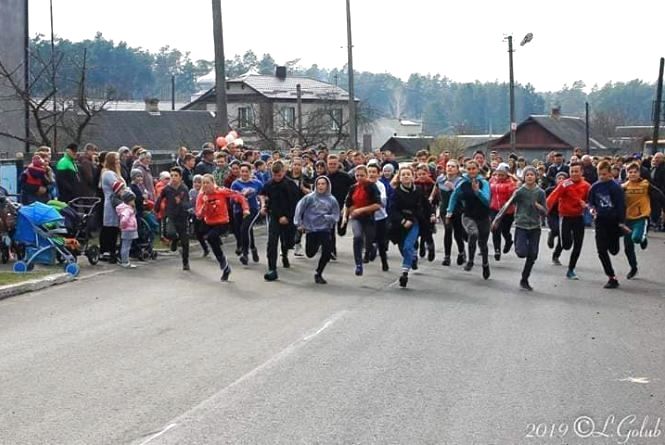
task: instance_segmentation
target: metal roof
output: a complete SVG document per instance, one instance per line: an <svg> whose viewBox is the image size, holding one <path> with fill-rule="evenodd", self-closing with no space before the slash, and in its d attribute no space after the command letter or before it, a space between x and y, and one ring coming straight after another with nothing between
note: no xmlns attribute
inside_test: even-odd
<svg viewBox="0 0 665 445"><path fill-rule="evenodd" d="M237 78L226 80L230 83L243 83L255 90L260 94L271 99L297 99L297 85L300 84L301 88L302 100L341 100L348 101L349 95L347 91L338 86L307 77L287 77L283 79L270 75L259 75L251 73Z"/></svg>

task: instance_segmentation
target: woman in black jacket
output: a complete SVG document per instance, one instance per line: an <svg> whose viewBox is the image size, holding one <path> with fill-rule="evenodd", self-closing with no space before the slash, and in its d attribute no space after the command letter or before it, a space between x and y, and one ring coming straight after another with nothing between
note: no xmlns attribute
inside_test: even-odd
<svg viewBox="0 0 665 445"><path fill-rule="evenodd" d="M403 258L402 265L402 274L399 279L400 287L406 287L408 280L409 271L417 261L416 250L415 246L420 232L419 228L425 221L424 217L425 197L420 189L415 187L413 170L409 167L399 170L392 183L395 190L390 207L390 240L399 246Z"/></svg>

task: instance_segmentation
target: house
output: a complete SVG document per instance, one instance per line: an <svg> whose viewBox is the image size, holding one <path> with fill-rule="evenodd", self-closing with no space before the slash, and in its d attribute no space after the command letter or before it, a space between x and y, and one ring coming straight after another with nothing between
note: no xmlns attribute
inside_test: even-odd
<svg viewBox="0 0 665 445"><path fill-rule="evenodd" d="M387 142L392 137L423 137L423 127L422 122L404 119L386 118L381 117L375 120L370 124L367 133L371 135L372 145L381 146Z"/></svg>
<svg viewBox="0 0 665 445"><path fill-rule="evenodd" d="M346 143L348 138L348 120L349 116L348 103L349 93L338 86L310 78L298 76L288 76L286 67L276 67L275 75L262 75L250 72L240 77L226 80L227 107L230 126L239 132L245 143L265 148L277 146L281 148L291 147L297 143L308 146L325 144L332 148ZM188 110L216 111L216 90L214 87L181 109Z"/></svg>
<svg viewBox="0 0 665 445"><path fill-rule="evenodd" d="M562 152L567 159L571 156L575 147L586 148L586 127L584 119L576 117L561 115L559 108L553 108L551 115L532 115L518 125L516 131L516 138L515 151L517 155L523 156L527 159L544 159L550 151ZM494 142L489 145L489 149L505 154L504 159L511 152L510 133L506 133ZM608 148L610 143L599 138L590 137L590 151L605 154L610 152Z"/></svg>
<svg viewBox="0 0 665 445"><path fill-rule="evenodd" d="M397 158L412 158L419 150L430 150L434 141L434 137L403 137L393 136L380 147L380 151L390 151L394 153Z"/></svg>
<svg viewBox="0 0 665 445"><path fill-rule="evenodd" d="M0 61L7 72L12 73L12 80L23 89L24 87L25 45L27 41L27 2L23 0L3 0L0 4L0 28L2 32L2 38L0 38ZM7 80L0 80L0 131L21 138L26 137L25 124L25 107L23 101L19 99L15 89L9 86ZM25 150L24 142L11 137L0 136L0 158L13 158L16 153Z"/></svg>

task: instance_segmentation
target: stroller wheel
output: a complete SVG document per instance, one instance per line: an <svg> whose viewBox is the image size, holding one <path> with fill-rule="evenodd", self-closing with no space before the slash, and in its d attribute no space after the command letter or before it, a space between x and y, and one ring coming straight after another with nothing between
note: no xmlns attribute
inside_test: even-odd
<svg viewBox="0 0 665 445"><path fill-rule="evenodd" d="M150 253L148 250L144 249L141 252L141 259L142 261L146 261L146 260L150 259Z"/></svg>
<svg viewBox="0 0 665 445"><path fill-rule="evenodd" d="M67 264L64 269L66 273L70 274L74 277L78 276L80 272L80 268L78 264L73 262Z"/></svg>
<svg viewBox="0 0 665 445"><path fill-rule="evenodd" d="M99 247L95 245L94 245L87 247L85 254L88 260L91 265L95 265L99 262L100 252Z"/></svg>
<svg viewBox="0 0 665 445"><path fill-rule="evenodd" d="M28 265L23 261L17 261L13 266L13 272L18 273L24 273L28 271Z"/></svg>
<svg viewBox="0 0 665 445"><path fill-rule="evenodd" d="M156 260L158 255L157 251L155 251L153 250L150 255L150 257L152 260Z"/></svg>

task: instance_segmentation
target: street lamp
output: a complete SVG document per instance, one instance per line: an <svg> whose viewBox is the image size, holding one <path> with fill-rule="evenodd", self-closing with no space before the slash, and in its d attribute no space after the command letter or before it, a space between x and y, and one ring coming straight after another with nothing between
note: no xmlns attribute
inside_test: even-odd
<svg viewBox="0 0 665 445"><path fill-rule="evenodd" d="M515 154L516 148L516 131L517 125L515 121L515 108L514 85L513 55L512 35L507 36L509 57L509 82L510 104L510 138L511 152ZM533 33L527 33L521 41L520 46L523 46L530 42L533 38Z"/></svg>

